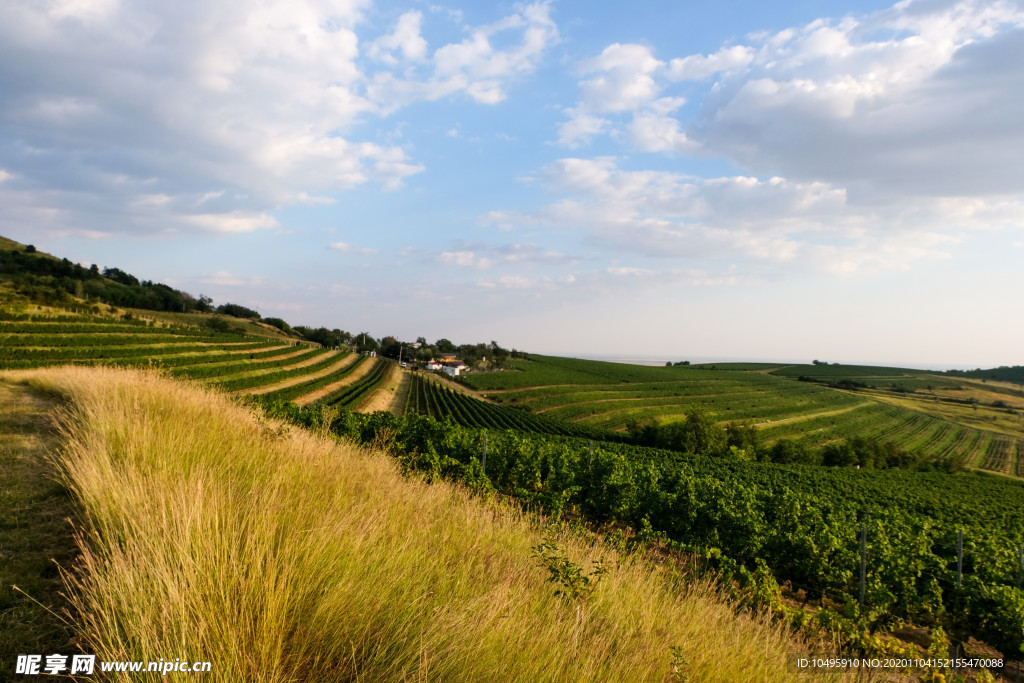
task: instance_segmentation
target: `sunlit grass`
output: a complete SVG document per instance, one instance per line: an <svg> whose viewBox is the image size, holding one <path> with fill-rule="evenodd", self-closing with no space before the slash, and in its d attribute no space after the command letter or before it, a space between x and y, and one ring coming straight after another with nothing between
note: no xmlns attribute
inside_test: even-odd
<svg viewBox="0 0 1024 683"><path fill-rule="evenodd" d="M531 549L546 538L537 522L505 504L483 502L459 487L404 478L389 457L264 420L212 391L140 371L62 368L16 373L31 385L66 395L65 446L58 459L68 486L82 506L83 567L70 578L73 601L82 615L83 649L104 659L212 661L213 669L203 680L232 681L436 680L527 681L666 681L684 673L691 680L782 680L794 677L787 665L800 648L780 626L737 611L707 582L685 583L671 572L570 536L549 537L581 568L602 559L610 569L583 605L561 599Z"/></svg>

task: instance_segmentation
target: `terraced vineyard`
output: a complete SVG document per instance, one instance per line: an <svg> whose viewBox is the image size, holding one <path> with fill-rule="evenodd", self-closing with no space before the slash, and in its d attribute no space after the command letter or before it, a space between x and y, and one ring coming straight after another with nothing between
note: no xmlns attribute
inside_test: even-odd
<svg viewBox="0 0 1024 683"><path fill-rule="evenodd" d="M711 412L720 423L749 421L755 425L763 443L768 446L781 439L800 439L815 447L858 436L889 442L933 460L943 460L1015 476L1022 470L1021 455L1024 450L1024 421L1017 412L1024 407L1024 400L1001 392L973 402L957 396L965 391L957 380L915 370L853 366L744 364L704 366L649 367L532 355L529 361L517 361L517 370L467 376L463 381L492 401L577 425L604 431L624 431L629 422L653 420L663 424L681 420L694 405ZM844 380L851 382L849 391L828 385Z"/></svg>
<svg viewBox="0 0 1024 683"><path fill-rule="evenodd" d="M166 313L160 321L124 320L83 315L37 315L0 313L0 369L20 369L50 365L151 365L163 368L174 377L198 380L236 394L265 394L269 397L308 404L316 400L346 408L355 408L374 392L393 370L393 363L379 359L368 359L343 350L328 349L282 336L273 337L217 331L199 326L172 324Z"/></svg>
<svg viewBox="0 0 1024 683"><path fill-rule="evenodd" d="M489 429L507 429L547 434L606 440L617 440L618 435L605 431L533 414L523 410L491 404L450 389L430 379L415 374L410 383L405 405L405 415L415 414L428 415L437 419L449 417L459 425Z"/></svg>

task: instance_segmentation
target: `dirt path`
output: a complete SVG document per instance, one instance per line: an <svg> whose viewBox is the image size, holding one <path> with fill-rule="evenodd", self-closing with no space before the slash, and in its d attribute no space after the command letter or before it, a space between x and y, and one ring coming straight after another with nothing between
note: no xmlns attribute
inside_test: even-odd
<svg viewBox="0 0 1024 683"><path fill-rule="evenodd" d="M71 652L75 650L72 630L53 615L70 607L61 593L64 589L58 568L70 569L77 551L69 521L75 514L66 490L54 480L55 472L48 458L60 445L50 417L57 404L52 398L40 395L23 386L0 379L0 672L12 672L17 655L31 653Z"/></svg>
<svg viewBox="0 0 1024 683"><path fill-rule="evenodd" d="M870 405L869 400L859 404L830 411L819 412L768 421L755 422L754 426L758 428L808 420L820 417L840 414ZM617 409L571 419L567 421L575 423L601 418L620 413L630 412L637 409L629 407ZM680 404L680 416L688 408L689 404ZM738 420L722 420L720 424L727 424ZM671 407L672 403L662 406L649 406L654 408ZM663 418L667 415L660 415L656 417Z"/></svg>
<svg viewBox="0 0 1024 683"><path fill-rule="evenodd" d="M314 373L310 373L299 376L274 385L256 387L240 390L233 393L240 394L259 395L286 388L327 375L345 368L352 364L359 357L358 354L349 353L339 361L326 368ZM306 363L302 365L288 366L291 367L302 367L311 363ZM321 359L316 358L317 361Z"/></svg>
<svg viewBox="0 0 1024 683"><path fill-rule="evenodd" d="M865 401L855 405L846 407L839 409L796 416L787 418L782 418L768 421L758 422L754 426L758 428L811 420L816 418L842 414L856 410L871 405L871 401Z"/></svg>
<svg viewBox="0 0 1024 683"><path fill-rule="evenodd" d="M357 412L367 413L382 410L387 410L398 416L402 415L409 385L411 380L409 371L398 368L396 363L391 365L389 378L380 387L357 408Z"/></svg>
<svg viewBox="0 0 1024 683"><path fill-rule="evenodd" d="M308 405L336 391L340 388L356 381L366 375L373 366L376 359L372 358L368 358L363 362L349 374L339 381L330 384L315 391L296 398L293 402L300 407ZM352 359L349 364L353 363L361 355L354 353L350 353ZM312 379L308 375L306 379Z"/></svg>

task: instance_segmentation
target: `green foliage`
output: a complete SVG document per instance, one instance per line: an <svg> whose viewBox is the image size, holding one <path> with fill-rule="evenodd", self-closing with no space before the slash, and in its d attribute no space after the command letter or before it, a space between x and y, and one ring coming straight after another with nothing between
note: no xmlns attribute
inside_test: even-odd
<svg viewBox="0 0 1024 683"><path fill-rule="evenodd" d="M554 594L574 603L585 601L591 596L603 576L607 573L607 569L602 562L594 561L592 570L585 575L581 567L567 558L554 542L545 542L533 547L534 554L548 570L550 575L547 581L558 586Z"/></svg>
<svg viewBox="0 0 1024 683"><path fill-rule="evenodd" d="M264 318L263 322L276 328L289 335L294 334L294 331L287 322L280 318Z"/></svg>
<svg viewBox="0 0 1024 683"><path fill-rule="evenodd" d="M98 300L110 305L161 311L190 311L196 309L194 297L164 284L142 281L119 268L106 268L101 274L97 268L85 268L66 259L58 259L27 249L23 250L0 249L0 274L10 281L19 293L39 303L72 305L73 298Z"/></svg>
<svg viewBox="0 0 1024 683"><path fill-rule="evenodd" d="M454 422L463 426L493 429L515 429L529 432L614 441L622 440L618 434L552 419L542 415L535 415L523 410L494 405L452 390L433 381L415 375L411 380L405 412L432 416L438 419L450 418Z"/></svg>
<svg viewBox="0 0 1024 683"><path fill-rule="evenodd" d="M224 315L228 315L236 318L253 319L259 320L261 317L257 311L238 304L230 303L226 303L217 307L216 312Z"/></svg>
<svg viewBox="0 0 1024 683"><path fill-rule="evenodd" d="M671 658L671 680L674 683L685 683L690 680L686 672L689 665L684 655L682 646L673 646L670 648Z"/></svg>
<svg viewBox="0 0 1024 683"><path fill-rule="evenodd" d="M354 409L388 379L389 373L393 371L395 366L394 362L383 358L372 359L373 365L368 373L355 382L342 387L335 392L322 399L317 403L334 406L347 410Z"/></svg>
<svg viewBox="0 0 1024 683"><path fill-rule="evenodd" d="M922 473L899 470L862 470L754 463L719 457L685 456L679 453L604 442L591 447L586 440L503 431L488 432L486 476L480 471L481 432L411 414L401 419L384 413L371 416L348 414L338 418L331 430L371 445L383 438L405 467L432 477L472 480L477 487L485 476L489 487L546 510L571 510L597 522L620 522L661 535L675 549L698 554L728 578L750 588L754 601L772 604L778 601L777 579L855 608L858 591L859 530L866 523L868 543L865 623L886 623L897 618L924 623L952 623L1005 650L1016 651L1024 641L1024 594L1016 587L1016 544L1024 541L1024 486L1017 482L966 474ZM955 591L957 530L966 534L963 589ZM293 419L313 421L313 411L295 411Z"/></svg>

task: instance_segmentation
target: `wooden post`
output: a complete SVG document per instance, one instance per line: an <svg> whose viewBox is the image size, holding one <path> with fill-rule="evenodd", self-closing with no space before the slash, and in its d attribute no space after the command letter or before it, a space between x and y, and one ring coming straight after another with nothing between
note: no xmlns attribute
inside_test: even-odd
<svg viewBox="0 0 1024 683"><path fill-rule="evenodd" d="M1024 546L1018 545L1018 559L1017 580L1016 584L1018 589L1022 589L1022 578L1024 578Z"/></svg>
<svg viewBox="0 0 1024 683"><path fill-rule="evenodd" d="M963 541L963 534L962 530L958 531L957 551L958 555L957 562L957 590L959 594L961 588L962 578Z"/></svg>
<svg viewBox="0 0 1024 683"><path fill-rule="evenodd" d="M860 577L859 604L862 613L864 608L866 585L866 525L864 525L861 530L860 553Z"/></svg>
<svg viewBox="0 0 1024 683"><path fill-rule="evenodd" d="M958 615L960 611L961 597L962 573L963 541L963 534L962 530L958 530L957 549L957 573L956 588L955 611Z"/></svg>

